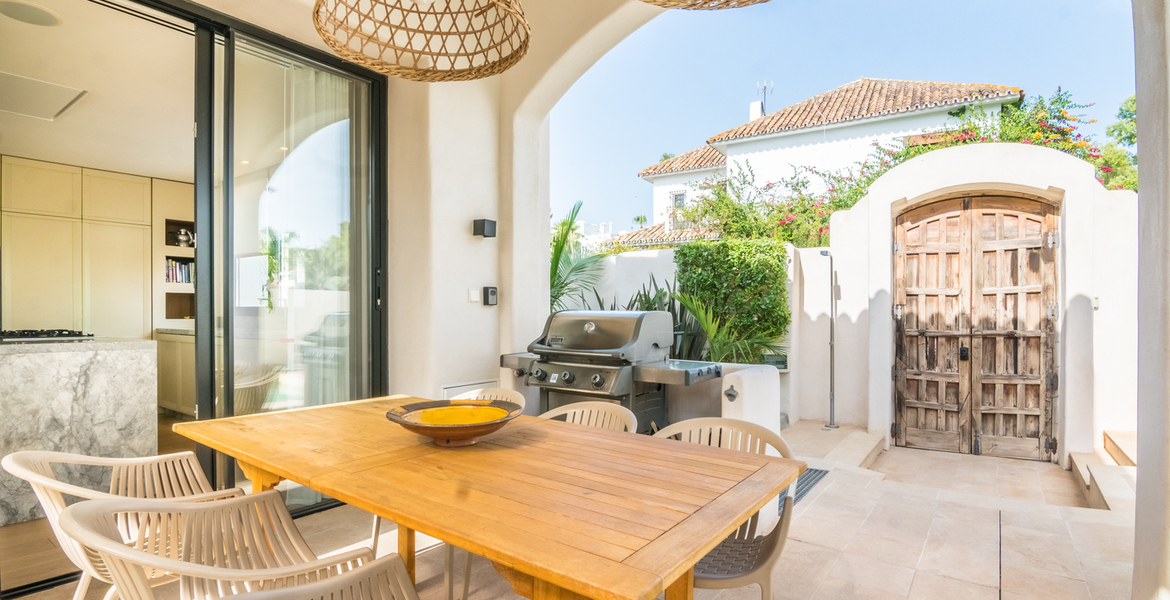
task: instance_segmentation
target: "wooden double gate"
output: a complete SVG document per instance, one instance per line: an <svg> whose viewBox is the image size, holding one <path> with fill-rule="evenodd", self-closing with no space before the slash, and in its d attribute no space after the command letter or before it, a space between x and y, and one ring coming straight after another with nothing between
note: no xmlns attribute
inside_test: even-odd
<svg viewBox="0 0 1170 600"><path fill-rule="evenodd" d="M1038 201L1007 197L977 197L943 201L908 211L895 219L894 261L896 348L894 371L895 413L894 435L897 445L967 453L1047 460L1056 447L1052 432L1052 415L1058 381L1055 359L1055 325L1058 312L1056 256L1058 219L1054 208Z"/></svg>

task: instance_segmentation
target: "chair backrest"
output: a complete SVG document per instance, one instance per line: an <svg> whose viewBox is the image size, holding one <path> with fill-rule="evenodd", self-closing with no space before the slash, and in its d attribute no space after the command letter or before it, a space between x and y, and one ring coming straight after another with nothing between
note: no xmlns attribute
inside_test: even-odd
<svg viewBox="0 0 1170 600"><path fill-rule="evenodd" d="M509 401L517 404L523 408L526 404L526 400L523 394L518 391L503 388L493 387L481 388L462 393L453 397L452 399L471 399L504 400Z"/></svg>
<svg viewBox="0 0 1170 600"><path fill-rule="evenodd" d="M418 596L401 557L397 554L391 554L340 575L316 582L289 588L234 595L231 600L417 600Z"/></svg>
<svg viewBox="0 0 1170 600"><path fill-rule="evenodd" d="M691 419L672 424L655 433L655 437L671 438L686 442L758 454L766 454L769 447L773 448L781 457L791 459L793 454L790 448L780 435L755 423L735 419L712 417ZM761 518L758 512L745 522L733 536L742 539L753 539ZM791 500L787 499L785 517L791 519ZM788 496L794 499L795 484L789 486ZM787 535L787 523L782 521L780 526L784 528L783 535Z"/></svg>
<svg viewBox="0 0 1170 600"><path fill-rule="evenodd" d="M297 532L280 492L271 491L209 502L167 502L155 500L105 499L73 504L61 512L60 521L62 529L82 546L96 568L112 580L123 600L153 600L149 580L159 572L179 577L182 598L218 598L246 591L302 584L330 576L330 572L300 573L292 577L288 568L318 560ZM130 540L124 540L117 523L126 521L139 523L135 534Z"/></svg>
<svg viewBox="0 0 1170 600"><path fill-rule="evenodd" d="M791 449L779 434L757 424L741 420L713 417L691 419L670 425L656 433L654 437L665 437L678 439L687 442L759 454L765 454L769 446L775 449L782 457L791 459L793 455Z"/></svg>
<svg viewBox="0 0 1170 600"><path fill-rule="evenodd" d="M619 404L601 401L585 401L569 403L539 415L542 418L550 419L564 415L566 422L617 431L637 432L637 418L633 412Z"/></svg>
<svg viewBox="0 0 1170 600"><path fill-rule="evenodd" d="M214 491L192 452L140 458L105 458L50 451L22 451L5 456L0 462L5 470L30 484L64 553L79 568L101 581L112 583L107 574L93 564L85 551L69 536L62 531L59 524L60 515L68 503L66 497L93 499L118 497L163 499L210 493ZM106 493L61 481L53 472L53 465L105 467L111 470L110 491ZM126 525L122 522L124 535L130 535Z"/></svg>
<svg viewBox="0 0 1170 600"><path fill-rule="evenodd" d="M234 415L239 416L253 414L261 412L271 390L278 382L283 369L281 365L264 364L258 365L237 367L234 371Z"/></svg>

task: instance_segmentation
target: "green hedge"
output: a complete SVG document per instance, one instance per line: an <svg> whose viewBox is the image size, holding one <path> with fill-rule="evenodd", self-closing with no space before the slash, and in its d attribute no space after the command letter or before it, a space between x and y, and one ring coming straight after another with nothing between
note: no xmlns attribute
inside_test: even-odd
<svg viewBox="0 0 1170 600"><path fill-rule="evenodd" d="M787 250L782 242L768 238L692 242L676 248L674 257L677 268L676 278L682 292L693 295L705 305L712 308L717 317L736 334L743 335L754 333L759 336L781 338L787 333L791 317L788 305L786 285Z"/></svg>

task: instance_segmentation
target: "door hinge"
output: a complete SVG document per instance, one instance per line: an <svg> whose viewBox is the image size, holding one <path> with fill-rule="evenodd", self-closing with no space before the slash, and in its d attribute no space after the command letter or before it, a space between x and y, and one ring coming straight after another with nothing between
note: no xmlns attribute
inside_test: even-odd
<svg viewBox="0 0 1170 600"><path fill-rule="evenodd" d="M1044 443L1044 449L1046 454L1056 453L1058 446L1058 442L1055 438L1047 437Z"/></svg>
<svg viewBox="0 0 1170 600"><path fill-rule="evenodd" d="M1051 392L1057 390L1059 385L1059 377L1058 373L1051 373L1046 376L1046 384L1047 390Z"/></svg>
<svg viewBox="0 0 1170 600"><path fill-rule="evenodd" d="M896 366L892 367L891 375L893 380L897 381L901 379L903 374L903 370Z"/></svg>
<svg viewBox="0 0 1170 600"><path fill-rule="evenodd" d="M193 137L198 138L197 122L193 124Z"/></svg>
<svg viewBox="0 0 1170 600"><path fill-rule="evenodd" d="M1059 247L1060 243L1060 236L1059 232L1050 231L1047 236L1047 244L1048 248L1053 249Z"/></svg>
<svg viewBox="0 0 1170 600"><path fill-rule="evenodd" d="M977 430L973 432L972 455L982 455L981 440L981 431Z"/></svg>
<svg viewBox="0 0 1170 600"><path fill-rule="evenodd" d="M1049 320L1055 320L1059 318L1059 304L1055 303L1052 303L1048 305L1046 313Z"/></svg>
<svg viewBox="0 0 1170 600"><path fill-rule="evenodd" d="M893 305L893 319L899 320L903 318L904 309L904 305L900 304Z"/></svg>
<svg viewBox="0 0 1170 600"><path fill-rule="evenodd" d="M893 245L893 250L895 254L896 254L900 253L902 249L902 245L901 242L895 242Z"/></svg>
<svg viewBox="0 0 1170 600"><path fill-rule="evenodd" d="M896 439L899 435L901 430L900 426L896 423L891 423L890 433L891 437Z"/></svg>

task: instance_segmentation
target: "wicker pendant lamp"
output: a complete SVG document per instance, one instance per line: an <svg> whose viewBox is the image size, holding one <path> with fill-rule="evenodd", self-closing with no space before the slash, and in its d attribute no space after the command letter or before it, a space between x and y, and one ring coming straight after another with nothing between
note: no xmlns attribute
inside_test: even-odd
<svg viewBox="0 0 1170 600"><path fill-rule="evenodd" d="M702 10L713 10L735 8L757 4L769 1L770 0L643 0L644 2L667 9Z"/></svg>
<svg viewBox="0 0 1170 600"><path fill-rule="evenodd" d="M518 0L316 0L313 17L316 29L326 43L341 57L381 73L414 81L437 82L472 80L502 73L518 62L528 50L530 29Z"/></svg>

